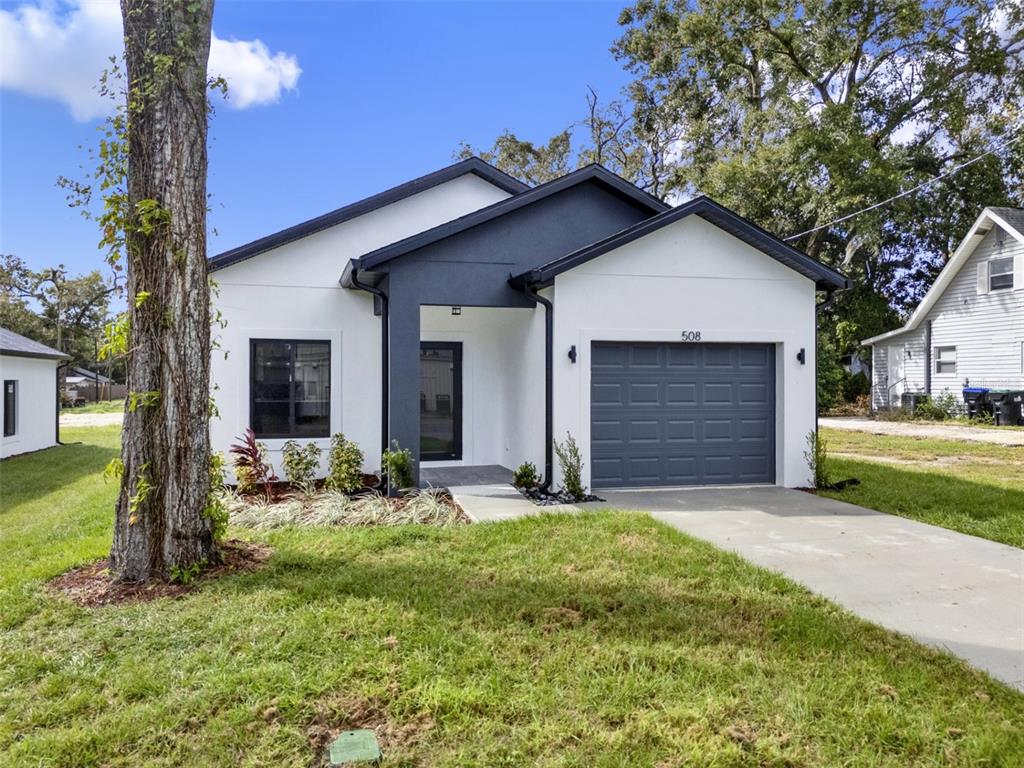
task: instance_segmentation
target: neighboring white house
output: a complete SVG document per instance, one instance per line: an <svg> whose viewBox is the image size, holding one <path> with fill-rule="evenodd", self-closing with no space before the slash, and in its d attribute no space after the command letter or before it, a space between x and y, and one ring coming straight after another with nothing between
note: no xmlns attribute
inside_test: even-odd
<svg viewBox="0 0 1024 768"><path fill-rule="evenodd" d="M341 432L364 448L367 471L378 469L381 447L395 441L414 452L419 467L515 467L528 460L558 482L549 446L571 432L583 451L583 482L595 488L740 483L809 484L805 437L815 426L815 306L817 293L846 287L847 279L705 197L673 208L597 165L536 187L528 187L475 157L210 259L219 290L215 303L226 322L211 369L219 418L211 422L213 449L223 451L249 425L267 444L277 471L285 440L314 441L326 450L331 434Z"/></svg>
<svg viewBox="0 0 1024 768"><path fill-rule="evenodd" d="M57 441L59 406L57 369L60 361L69 357L59 351L0 327L0 381L2 385L2 402L0 412L3 427L0 439L0 459L53 446Z"/></svg>
<svg viewBox="0 0 1024 768"><path fill-rule="evenodd" d="M875 410L900 406L903 393L918 393L936 396L948 391L959 398L965 386L982 387L1024 388L1024 209L989 207L982 212L904 327L863 341L864 345L872 347L873 372L872 403Z"/></svg>

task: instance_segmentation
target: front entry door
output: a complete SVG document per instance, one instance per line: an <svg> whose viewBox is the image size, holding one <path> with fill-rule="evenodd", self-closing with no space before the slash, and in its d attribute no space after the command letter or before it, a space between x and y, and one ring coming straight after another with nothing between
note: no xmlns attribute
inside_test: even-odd
<svg viewBox="0 0 1024 768"><path fill-rule="evenodd" d="M462 344L458 342L421 342L421 381L420 404L421 422L420 455L422 461L462 459Z"/></svg>

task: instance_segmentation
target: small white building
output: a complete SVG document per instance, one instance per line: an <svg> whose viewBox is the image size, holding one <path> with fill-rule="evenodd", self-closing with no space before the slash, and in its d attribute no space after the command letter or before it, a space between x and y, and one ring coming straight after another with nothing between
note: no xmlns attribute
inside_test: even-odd
<svg viewBox="0 0 1024 768"><path fill-rule="evenodd" d="M54 446L58 439L59 401L57 367L68 356L57 350L0 327L0 380L2 384L2 436L0 440L0 459Z"/></svg>
<svg viewBox="0 0 1024 768"><path fill-rule="evenodd" d="M530 460L549 478L560 479L551 459L551 442L572 434L583 453L583 482L593 488L765 483L796 487L809 484L805 438L815 427L815 338L817 294L847 287L845 277L705 197L673 208L596 164L531 189L475 157L212 258L209 265L220 290L214 301L226 323L211 370L219 417L210 425L213 448L222 452L249 425L268 446L277 469L285 440L312 441L326 449L331 435L341 432L363 447L367 472L378 468L381 449L394 441L413 452L419 469L506 467Z"/></svg>
<svg viewBox="0 0 1024 768"><path fill-rule="evenodd" d="M959 398L964 387L1024 389L1024 209L988 207L979 216L907 323L901 328L862 341L872 348L872 405L875 410L900 407L904 393L937 396L947 392Z"/></svg>

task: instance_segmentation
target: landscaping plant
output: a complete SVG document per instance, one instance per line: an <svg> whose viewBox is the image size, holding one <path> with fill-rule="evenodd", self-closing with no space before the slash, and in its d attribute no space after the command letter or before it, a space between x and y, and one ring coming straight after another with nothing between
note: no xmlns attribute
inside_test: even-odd
<svg viewBox="0 0 1024 768"><path fill-rule="evenodd" d="M268 501L271 496L271 484L278 479L271 466L266 459L267 450L265 445L257 440L255 434L251 428L247 428L242 437L235 439L240 441L230 446L229 451L234 457L233 466L236 478L237 491L241 494L253 494L261 487Z"/></svg>
<svg viewBox="0 0 1024 768"><path fill-rule="evenodd" d="M804 454L813 478L813 487L817 489L824 489L832 486L830 472L827 442L817 431L813 430L808 433L806 438L808 449Z"/></svg>
<svg viewBox="0 0 1024 768"><path fill-rule="evenodd" d="M329 466L326 486L330 489L341 493L350 494L362 488L362 466L365 458L362 451L355 442L346 439L343 434L339 433L332 436L329 454Z"/></svg>
<svg viewBox="0 0 1024 768"><path fill-rule="evenodd" d="M527 489L537 488L540 485L541 479L537 472L535 464L531 462L524 462L515 470L513 484L516 488Z"/></svg>
<svg viewBox="0 0 1024 768"><path fill-rule="evenodd" d="M573 437L567 432L566 440L561 443L555 441L553 447L561 468L563 491L575 499L583 499L586 495L586 490L582 483L582 469L583 465L582 458L578 445Z"/></svg>
<svg viewBox="0 0 1024 768"><path fill-rule="evenodd" d="M957 418L963 414L963 407L960 399L948 390L944 390L941 394L918 403L915 409L914 415L920 418L938 421L944 421Z"/></svg>
<svg viewBox="0 0 1024 768"><path fill-rule="evenodd" d="M307 495L313 494L316 489L315 477L318 469L321 450L315 443L311 442L301 445L296 441L288 440L283 447L282 463L285 475L293 487L297 488Z"/></svg>
<svg viewBox="0 0 1024 768"><path fill-rule="evenodd" d="M388 487L401 490L411 488L415 485L413 470L413 461L411 451L400 447L397 441L392 441L392 447L382 454L381 466Z"/></svg>

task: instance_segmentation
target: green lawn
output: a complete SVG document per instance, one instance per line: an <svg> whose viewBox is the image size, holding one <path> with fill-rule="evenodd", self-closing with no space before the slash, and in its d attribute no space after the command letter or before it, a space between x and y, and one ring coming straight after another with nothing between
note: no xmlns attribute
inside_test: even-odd
<svg viewBox="0 0 1024 768"><path fill-rule="evenodd" d="M125 399L116 399L97 402L90 402L84 405L75 407L66 407L62 409L62 413L67 414L92 414L119 413L123 412L125 405Z"/></svg>
<svg viewBox="0 0 1024 768"><path fill-rule="evenodd" d="M787 581L639 515L604 513L447 528L285 530L261 537L276 549L264 570L211 582L182 599L86 610L43 594L42 580L106 553L115 488L98 478L117 441L117 428L67 430L67 438L84 442L0 464L4 507L0 522L0 764L7 766L313 766L326 729L375 726L385 742L386 765L519 766L1016 766L1024 762L1024 697L945 655L858 620Z"/></svg>
<svg viewBox="0 0 1024 768"><path fill-rule="evenodd" d="M1019 547L1024 547L1024 448L965 441L888 436L851 431L822 429L831 453L847 454L832 458L833 479L858 478L862 484L824 495Z"/></svg>

